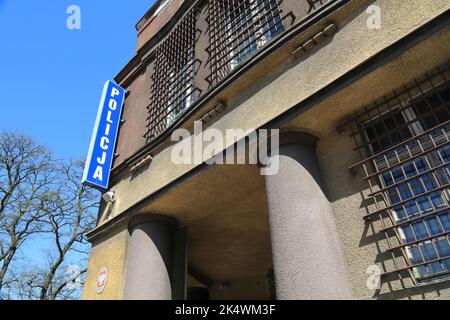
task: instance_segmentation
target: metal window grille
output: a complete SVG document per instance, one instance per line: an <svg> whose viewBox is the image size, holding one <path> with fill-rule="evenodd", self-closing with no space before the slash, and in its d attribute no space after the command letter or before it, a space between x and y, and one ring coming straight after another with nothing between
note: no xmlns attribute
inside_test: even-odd
<svg viewBox="0 0 450 320"><path fill-rule="evenodd" d="M193 103L197 97L199 90L195 87L196 60L195 53L196 33L196 22L199 9L195 8L188 12L188 13L156 50L154 64L154 71L151 77L152 83L150 99L150 103L148 106L147 131L144 136L148 143L173 124Z"/></svg>
<svg viewBox="0 0 450 320"><path fill-rule="evenodd" d="M259 51L273 38L283 31L295 21L295 16L292 11L284 13L280 5L283 0L205 0L199 2L191 9L187 13L155 51L154 55L150 102L147 107L148 113L146 131L144 135L148 143L172 126L189 108L199 96L201 91L195 84L198 68L202 63L196 56L196 49L197 35L202 32L196 28L198 16L203 9L203 5L207 5L205 13L208 26L209 43L205 50L209 55L207 66L210 73L205 77L210 89L219 83L241 64ZM309 2L310 12L330 1L324 0L300 0Z"/></svg>
<svg viewBox="0 0 450 320"><path fill-rule="evenodd" d="M207 19L209 34L209 47L206 49L210 56L209 62L211 74L206 79L211 87L217 84L229 74L233 69L253 55L270 41L274 37L285 29L285 19L289 16L293 16L292 12L282 18L282 11L279 6L282 0L209 0L208 13Z"/></svg>
<svg viewBox="0 0 450 320"><path fill-rule="evenodd" d="M365 218L371 222L377 232L381 232L384 236L390 263L383 263L385 268L384 277L395 275L402 277L405 272L410 276L414 283L450 273L450 242L449 238L450 224L450 145L450 70L448 66L413 82L413 86L406 86L359 112L352 117L349 122L356 145L356 149L365 159L350 168L362 167L365 179L369 186L369 197L373 204L367 207L368 213Z"/></svg>
<svg viewBox="0 0 450 320"><path fill-rule="evenodd" d="M308 13L309 13L326 3L331 0L307 0L308 5L309 3L309 8Z"/></svg>

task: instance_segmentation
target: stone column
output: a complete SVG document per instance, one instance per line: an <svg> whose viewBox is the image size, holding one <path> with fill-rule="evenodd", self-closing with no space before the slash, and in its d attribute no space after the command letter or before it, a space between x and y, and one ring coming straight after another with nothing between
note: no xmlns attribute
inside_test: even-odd
<svg viewBox="0 0 450 320"><path fill-rule="evenodd" d="M265 177L273 256L276 290L278 299L351 299L351 291L341 250L334 222L333 214L330 204L322 190L320 179L320 171L315 152L316 137L301 133L288 133L280 135L280 150L278 158L279 162L279 170L277 174Z"/></svg>
<svg viewBox="0 0 450 320"><path fill-rule="evenodd" d="M132 218L129 225L130 238L129 239L127 255L127 268L125 280L124 295L124 300L171 300L173 296L171 280L174 267L174 241L177 228L177 222L170 218L159 215L139 215Z"/></svg>

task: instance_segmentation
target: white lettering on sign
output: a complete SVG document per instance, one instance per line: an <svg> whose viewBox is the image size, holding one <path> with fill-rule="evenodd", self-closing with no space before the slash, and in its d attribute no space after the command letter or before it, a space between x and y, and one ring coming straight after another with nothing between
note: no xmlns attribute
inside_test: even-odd
<svg viewBox="0 0 450 320"><path fill-rule="evenodd" d="M103 165L105 164L107 155L106 151L108 151L110 144L110 140L108 137L110 133L111 124L113 124L112 117L112 111L115 111L117 109L118 103L114 98L121 93L115 87L111 91L111 96L108 105L109 110L108 111L106 120L107 124L105 128L104 136L100 140L100 148L104 151L101 157L97 157L97 163L98 165L95 171L93 178L103 182Z"/></svg>
<svg viewBox="0 0 450 320"><path fill-rule="evenodd" d="M98 179L99 181L103 181L103 171L101 166L97 166L97 167L94 173L93 177L94 179ZM105 156L105 153L104 154Z"/></svg>
<svg viewBox="0 0 450 320"><path fill-rule="evenodd" d="M96 188L103 192L108 188L111 167L114 160L114 150L119 129L121 122L121 112L126 95L125 90L111 81L107 81L104 86L102 95L98 109L97 116L90 144L82 179L82 184Z"/></svg>

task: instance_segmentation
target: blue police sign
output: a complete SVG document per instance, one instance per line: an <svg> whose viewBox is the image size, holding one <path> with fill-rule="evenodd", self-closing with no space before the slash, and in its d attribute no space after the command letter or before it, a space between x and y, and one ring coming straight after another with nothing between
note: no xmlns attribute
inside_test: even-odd
<svg viewBox="0 0 450 320"><path fill-rule="evenodd" d="M114 156L116 140L121 119L122 108L125 97L125 90L112 82L108 80L105 84L95 124L82 179L82 183L98 189L102 191L106 190L108 186L111 167Z"/></svg>

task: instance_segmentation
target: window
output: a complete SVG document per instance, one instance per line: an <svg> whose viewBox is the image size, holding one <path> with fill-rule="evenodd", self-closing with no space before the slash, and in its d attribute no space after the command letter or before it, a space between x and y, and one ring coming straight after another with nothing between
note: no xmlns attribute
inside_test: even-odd
<svg viewBox="0 0 450 320"><path fill-rule="evenodd" d="M166 123L167 127L177 120L192 104L194 101L195 81L194 83L195 65L194 60L195 60L193 48L189 48L187 55L185 65L180 69L177 75L175 71L171 71L169 78L170 86L169 93L174 97L168 101L167 108L167 114Z"/></svg>
<svg viewBox="0 0 450 320"><path fill-rule="evenodd" d="M211 84L217 83L238 66L248 59L269 42L273 38L284 30L283 20L279 6L279 0L209 0L209 21L210 44L208 50L211 55Z"/></svg>
<svg viewBox="0 0 450 320"><path fill-rule="evenodd" d="M195 84L196 60L195 56L196 16L198 12L196 7L188 12L168 36L161 43L156 50L152 64L153 72L150 80L152 80L147 128L145 136L148 142L153 139L167 129L187 111L191 107L195 100L197 91Z"/></svg>
<svg viewBox="0 0 450 320"><path fill-rule="evenodd" d="M258 50L265 46L271 39L284 30L277 4L277 0L258 0L256 1L243 1L235 9L230 12L229 23L230 28L228 33L231 59L230 66L232 70L250 57Z"/></svg>
<svg viewBox="0 0 450 320"><path fill-rule="evenodd" d="M450 120L450 86L444 85L437 90L413 99L409 102L399 102L399 105L363 124L362 129L369 153L373 155L373 166L380 183L380 196L385 198L386 208L392 216L395 229L400 239L399 248L404 250L413 268L414 276L418 279L424 279L450 272L450 244L449 240L450 224L450 208L449 204L450 194L450 148L448 144L450 129L450 124L446 123Z"/></svg>

